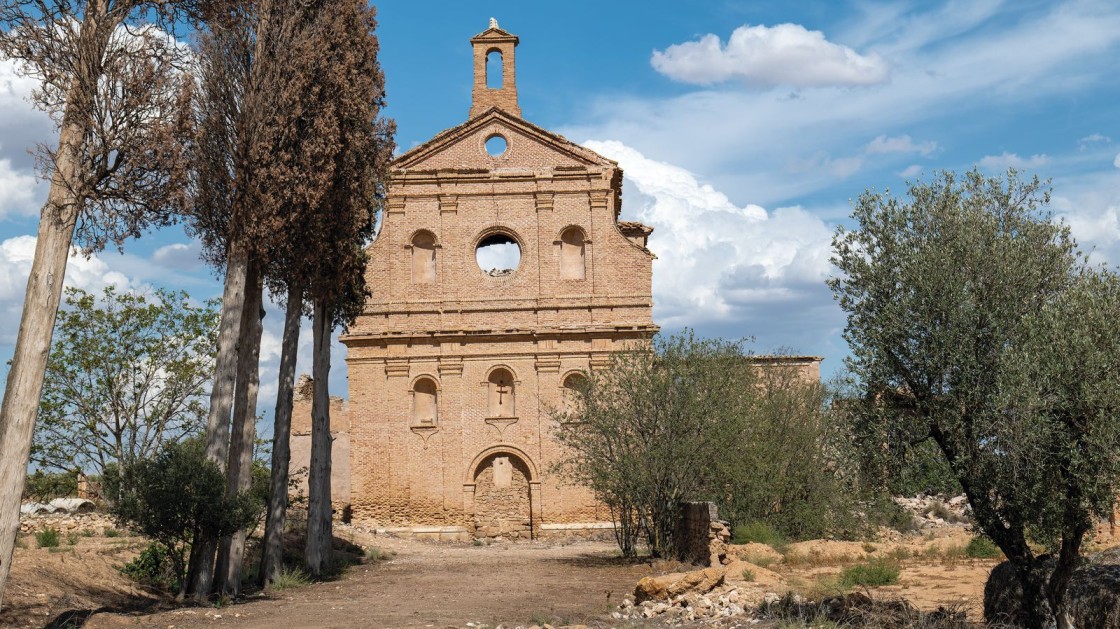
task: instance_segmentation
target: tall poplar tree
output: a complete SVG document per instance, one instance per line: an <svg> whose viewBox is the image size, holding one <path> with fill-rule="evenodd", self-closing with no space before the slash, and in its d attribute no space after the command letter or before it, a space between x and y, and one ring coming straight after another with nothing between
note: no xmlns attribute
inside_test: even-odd
<svg viewBox="0 0 1120 629"><path fill-rule="evenodd" d="M138 236L145 228L170 222L185 205L184 138L188 136L190 117L185 115L192 85L178 70L184 52L172 37L175 25L189 23L184 18L197 17L204 3L169 0L3 0L0 4L0 56L18 61L21 72L41 82L33 102L52 116L60 133L55 148L39 147L42 176L51 183L41 214L35 253L25 295L23 312L0 413L0 603L10 568L18 526L18 505L25 479L36 414L70 250L75 241L88 252L99 250L111 241L120 245L128 236Z"/></svg>

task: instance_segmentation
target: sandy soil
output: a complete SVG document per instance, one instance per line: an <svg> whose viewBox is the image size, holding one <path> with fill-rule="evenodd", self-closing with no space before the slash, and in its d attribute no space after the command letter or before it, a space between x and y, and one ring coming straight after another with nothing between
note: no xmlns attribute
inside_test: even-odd
<svg viewBox="0 0 1120 629"><path fill-rule="evenodd" d="M433 543L353 532L342 533L361 546L378 549L391 558L354 567L339 580L249 597L235 606L179 608L133 585L115 569L135 556L144 541L125 538L83 538L75 545L52 549L18 549L0 627L84 626L89 628L158 627L167 629L222 626L273 629L292 627L467 627L468 623L513 626L537 623L609 625L609 614L641 577L680 570L678 564L622 561L613 545L605 542L551 543L510 543L487 546ZM969 560L960 551L971 536L960 530L947 530L934 537L915 537L893 545L819 540L789 546L784 559L767 547L747 548L739 555L744 562L761 557L766 567L755 571L753 586L780 593L790 588L804 592L825 591L846 565L877 556L905 556L899 585L872 589L873 596L887 598L904 597L924 610L946 605L962 607L979 620L983 585L996 560Z"/></svg>

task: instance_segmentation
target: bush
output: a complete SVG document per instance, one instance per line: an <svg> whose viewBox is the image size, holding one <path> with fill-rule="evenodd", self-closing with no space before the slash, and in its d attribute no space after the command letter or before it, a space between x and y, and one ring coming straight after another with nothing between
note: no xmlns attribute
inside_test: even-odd
<svg viewBox="0 0 1120 629"><path fill-rule="evenodd" d="M1002 557L1002 553L992 540L984 536L980 536L972 539L966 547L966 555L971 558L987 559Z"/></svg>
<svg viewBox="0 0 1120 629"><path fill-rule="evenodd" d="M174 591L179 589L179 576L176 572L175 561L168 549L162 544L152 542L133 560L120 568L121 573L142 584L161 589Z"/></svg>
<svg viewBox="0 0 1120 629"><path fill-rule="evenodd" d="M764 544L776 549L785 546L787 542L786 538L776 528L765 522L757 520L733 527L732 543L738 544L755 543Z"/></svg>
<svg viewBox="0 0 1120 629"><path fill-rule="evenodd" d="M305 586L311 582L307 574L298 568L294 568L282 567L276 579L271 582L268 587L273 590L281 590Z"/></svg>
<svg viewBox="0 0 1120 629"><path fill-rule="evenodd" d="M48 527L40 531L35 534L36 540L39 548L53 548L59 546L59 532L57 529Z"/></svg>
<svg viewBox="0 0 1120 629"><path fill-rule="evenodd" d="M227 496L225 476L216 464L206 458L202 441L196 439L178 443L167 444L154 459L138 461L122 472L119 500L112 510L118 521L162 546L171 562L174 579L168 580L180 584L180 595L186 583L186 551L200 538L216 539L255 522L262 506L249 492L242 492L233 497Z"/></svg>
<svg viewBox="0 0 1120 629"><path fill-rule="evenodd" d="M896 561L881 559L846 567L841 574L841 584L844 588L849 589L858 586L870 587L897 584L902 567Z"/></svg>

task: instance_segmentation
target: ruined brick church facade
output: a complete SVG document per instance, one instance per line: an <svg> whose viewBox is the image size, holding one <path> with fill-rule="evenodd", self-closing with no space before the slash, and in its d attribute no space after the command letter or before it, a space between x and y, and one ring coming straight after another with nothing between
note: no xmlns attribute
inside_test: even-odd
<svg viewBox="0 0 1120 629"><path fill-rule="evenodd" d="M560 455L549 410L564 405L566 392L585 372L606 365L612 352L653 335L651 278L653 254L645 247L650 227L619 221L622 172L614 162L524 120L518 105L515 54L518 38L491 22L490 28L470 40L474 50L474 91L468 121L395 158L380 234L369 248L371 297L362 314L341 339L348 349L349 401L345 415L347 447L349 470L348 501L354 523L407 530L446 540L485 536L530 537L603 527L610 517L584 488L564 484L549 471ZM475 254L497 244L520 259L505 269L483 268Z"/></svg>

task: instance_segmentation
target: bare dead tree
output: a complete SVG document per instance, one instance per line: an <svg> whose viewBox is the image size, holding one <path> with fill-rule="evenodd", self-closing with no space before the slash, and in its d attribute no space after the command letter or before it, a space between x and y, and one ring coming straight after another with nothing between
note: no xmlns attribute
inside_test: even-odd
<svg viewBox="0 0 1120 629"><path fill-rule="evenodd" d="M187 52L173 39L174 26L206 9L198 2L163 0L3 0L0 4L0 55L18 61L22 72L41 82L33 97L35 105L51 114L59 133L56 147L39 147L40 174L51 183L42 211L16 346L0 412L0 598L10 570L18 524L18 504L24 483L35 420L70 248L76 239L87 253L140 234L146 227L172 222L186 204L184 143L192 121L185 113L191 97L191 82L178 71Z"/></svg>

